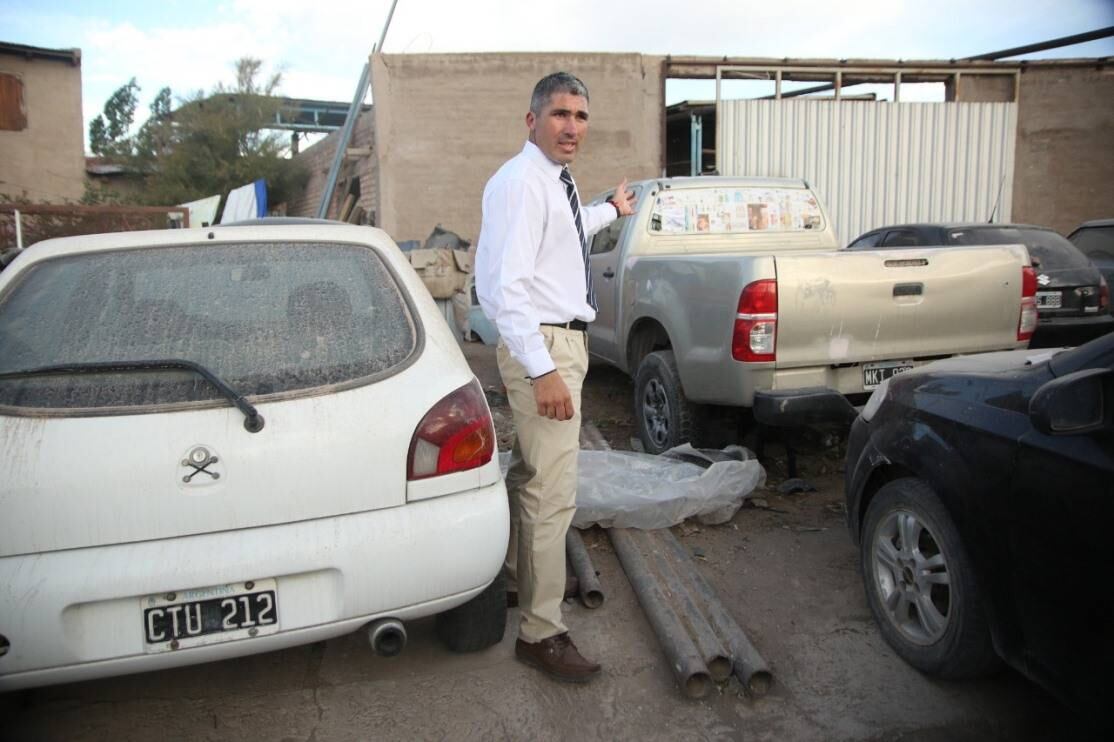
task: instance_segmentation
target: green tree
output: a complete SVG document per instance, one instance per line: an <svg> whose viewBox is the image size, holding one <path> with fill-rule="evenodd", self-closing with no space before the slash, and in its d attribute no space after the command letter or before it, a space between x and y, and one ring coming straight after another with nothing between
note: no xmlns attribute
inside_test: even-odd
<svg viewBox="0 0 1114 742"><path fill-rule="evenodd" d="M127 153L121 163L142 181L140 202L165 205L221 194L261 178L267 182L269 203L275 204L292 199L300 193L308 176L303 167L288 157L287 137L264 128L275 119L281 102L275 95L281 81L279 73L263 78L261 60L244 57L236 62L235 83L231 86L217 84L208 96L200 91L179 100L177 108L172 108L171 92L167 87L161 90L150 105L150 116L134 136L127 138ZM104 129L111 142L111 120L105 120ZM92 144L94 121L90 128L90 140Z"/></svg>
<svg viewBox="0 0 1114 742"><path fill-rule="evenodd" d="M170 151L172 127L172 110L171 91L170 87L163 87L149 106L150 116L141 127L136 136L134 151L137 162L141 161L149 164Z"/></svg>
<svg viewBox="0 0 1114 742"><path fill-rule="evenodd" d="M133 122L140 88L133 76L130 81L115 91L105 103L102 114L98 115L90 124L89 135L91 149L94 154L109 157L126 157L132 153L129 132Z"/></svg>

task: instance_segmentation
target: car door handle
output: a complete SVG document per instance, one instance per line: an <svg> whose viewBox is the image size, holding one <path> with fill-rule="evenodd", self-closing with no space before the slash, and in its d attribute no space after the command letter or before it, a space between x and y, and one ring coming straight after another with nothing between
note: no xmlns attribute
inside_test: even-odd
<svg viewBox="0 0 1114 742"><path fill-rule="evenodd" d="M924 287L923 283L904 283L893 286L893 297L910 296L919 296L923 295Z"/></svg>
<svg viewBox="0 0 1114 742"><path fill-rule="evenodd" d="M602 273L603 277L608 279L613 278L615 274L613 270L609 267Z"/></svg>

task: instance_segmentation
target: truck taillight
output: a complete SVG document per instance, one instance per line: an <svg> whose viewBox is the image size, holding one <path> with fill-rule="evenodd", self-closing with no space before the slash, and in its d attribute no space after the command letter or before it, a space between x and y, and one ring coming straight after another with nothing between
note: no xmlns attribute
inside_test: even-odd
<svg viewBox="0 0 1114 742"><path fill-rule="evenodd" d="M1017 341L1024 341L1030 340L1037 326L1038 320L1036 301L1037 282L1035 270L1030 266L1024 266L1022 270L1022 293L1020 313L1017 332Z"/></svg>
<svg viewBox="0 0 1114 742"><path fill-rule="evenodd" d="M777 284L775 279L765 279L749 283L743 290L739 299L732 340L732 355L735 360L747 362L771 362L776 360L777 300Z"/></svg>
<svg viewBox="0 0 1114 742"><path fill-rule="evenodd" d="M407 480L416 480L480 467L491 460L495 450L495 433L492 419L479 383L475 379L440 400L425 416L415 431L410 444L407 462Z"/></svg>

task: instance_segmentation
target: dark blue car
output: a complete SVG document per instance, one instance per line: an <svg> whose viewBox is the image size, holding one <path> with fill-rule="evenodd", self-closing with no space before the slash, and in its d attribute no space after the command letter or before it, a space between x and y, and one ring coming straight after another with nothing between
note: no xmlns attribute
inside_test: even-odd
<svg viewBox="0 0 1114 742"><path fill-rule="evenodd" d="M946 359L891 378L877 389L853 425L848 442L845 482L849 527L859 549L867 598L883 636L902 658L927 674L962 678L988 672L1001 658L1104 726L1114 717L1106 712L1114 663L1114 591L1110 587L1114 553L1114 333L1070 350L1023 350Z"/></svg>

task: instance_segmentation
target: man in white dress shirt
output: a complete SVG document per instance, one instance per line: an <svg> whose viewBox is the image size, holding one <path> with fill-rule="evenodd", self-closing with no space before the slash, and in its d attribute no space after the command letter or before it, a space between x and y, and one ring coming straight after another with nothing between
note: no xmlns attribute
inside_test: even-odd
<svg viewBox="0 0 1114 742"><path fill-rule="evenodd" d="M499 329L498 362L513 414L516 436L506 481L510 499L511 535L506 562L509 596L516 594L521 616L515 657L559 679L581 683L595 677L601 666L584 658L570 639L560 611L566 583L565 538L574 513L579 442L581 389L588 363L586 326L597 314L588 261L590 236L619 217L631 214L633 196L622 182L608 203L583 208L567 165L573 162L588 130L588 92L584 83L570 73L558 72L541 79L534 89L526 119L529 135L523 150L498 170L485 187L475 272L477 292L483 310Z"/></svg>

